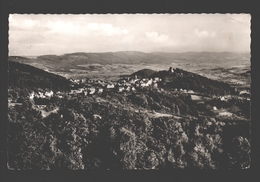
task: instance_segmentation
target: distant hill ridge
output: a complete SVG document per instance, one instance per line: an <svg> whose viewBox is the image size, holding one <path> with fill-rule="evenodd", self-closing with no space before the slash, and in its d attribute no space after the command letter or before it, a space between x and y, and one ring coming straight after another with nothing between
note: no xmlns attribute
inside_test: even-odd
<svg viewBox="0 0 260 182"><path fill-rule="evenodd" d="M62 55L42 55L35 58L28 59L23 57L15 56L10 56L9 60L22 63L29 64L33 64L37 67L42 69L44 67L50 70L58 72L61 71L70 71L70 69L81 69L83 68L77 65L94 64L99 64L103 65L114 64L138 64L142 63L151 64L170 64L176 61L180 61L184 63L188 63L195 62L193 63L201 62L205 62L216 65L217 64L224 64L235 61L240 60L246 59L250 60L250 53L243 53L221 52L197 52L175 53L157 52L147 53L135 51L121 51L119 52L90 53L81 52L64 54Z"/></svg>

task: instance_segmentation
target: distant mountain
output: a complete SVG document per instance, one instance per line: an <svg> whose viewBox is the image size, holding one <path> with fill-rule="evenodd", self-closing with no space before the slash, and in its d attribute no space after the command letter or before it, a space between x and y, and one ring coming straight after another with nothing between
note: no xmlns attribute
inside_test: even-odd
<svg viewBox="0 0 260 182"><path fill-rule="evenodd" d="M215 65L223 65L223 66L240 62L248 62L250 59L250 53L244 53L222 52L196 52L176 53L154 52L150 53L146 53L134 51L122 51L120 52L91 53L77 52L79 53L72 53L61 55L43 55L36 58L27 58L15 56L10 56L9 60L18 62L26 64L30 64L42 69L47 69L51 71L58 72L69 72L73 69L85 69L81 65L92 64L110 65L113 64L170 64L178 62L184 63L189 63L199 64L203 63Z"/></svg>
<svg viewBox="0 0 260 182"><path fill-rule="evenodd" d="M57 90L68 91L69 87L70 81L62 77L45 71L34 67L29 65L19 63L11 61L9 61L9 75L8 80L9 88L25 88L31 90L37 90L38 88L47 89Z"/></svg>
<svg viewBox="0 0 260 182"><path fill-rule="evenodd" d="M25 57L19 56L10 56L9 59L9 61L17 62L22 63L29 64L33 62L34 61L30 59Z"/></svg>

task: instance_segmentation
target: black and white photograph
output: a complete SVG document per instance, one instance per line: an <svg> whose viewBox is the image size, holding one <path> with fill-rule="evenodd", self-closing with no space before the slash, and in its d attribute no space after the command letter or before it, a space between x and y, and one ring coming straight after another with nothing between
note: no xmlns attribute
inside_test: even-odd
<svg viewBox="0 0 260 182"><path fill-rule="evenodd" d="M186 14L166 14L17 14L9 14L8 61L8 93L7 168L12 170L165 170L186 169L243 170L250 169L251 157L251 55L250 47L251 41L251 15L246 13Z"/></svg>

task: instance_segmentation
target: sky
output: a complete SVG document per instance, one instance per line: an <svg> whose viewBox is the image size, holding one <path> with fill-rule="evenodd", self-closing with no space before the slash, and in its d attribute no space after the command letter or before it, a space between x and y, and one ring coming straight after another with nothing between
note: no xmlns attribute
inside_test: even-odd
<svg viewBox="0 0 260 182"><path fill-rule="evenodd" d="M58 14L54 15L48 14L9 14L9 55L32 56L51 54L59 55L67 53L80 52L105 52L128 51L155 52L197 52L201 51L216 52L249 52L251 39L250 36L250 22L251 18L250 14L88 14L72 15Z"/></svg>

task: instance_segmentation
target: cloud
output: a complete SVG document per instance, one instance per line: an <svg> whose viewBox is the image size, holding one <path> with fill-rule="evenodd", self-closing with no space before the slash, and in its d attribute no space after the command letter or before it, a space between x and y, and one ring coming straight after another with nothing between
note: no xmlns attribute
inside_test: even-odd
<svg viewBox="0 0 260 182"><path fill-rule="evenodd" d="M119 27L115 27L111 24L105 23L94 23L82 24L78 25L71 22L58 21L54 22L53 21L49 21L46 26L49 28L51 33L71 34L76 34L88 36L120 36L128 34L130 32L126 29L123 29Z"/></svg>
<svg viewBox="0 0 260 182"><path fill-rule="evenodd" d="M69 22L59 21L48 21L46 25L45 25L49 30L50 33L54 33L69 34L76 34L80 33L81 29L81 27L73 24L74 23Z"/></svg>
<svg viewBox="0 0 260 182"><path fill-rule="evenodd" d="M158 32L154 31L150 32L145 32L145 35L148 40L155 43L164 43L168 41L169 39L169 37L168 36L163 34L159 34Z"/></svg>
<svg viewBox="0 0 260 182"><path fill-rule="evenodd" d="M9 27L12 27L17 28L23 30L28 30L33 28L36 27L40 26L40 23L37 21L29 19L18 20L13 18L13 16L9 16Z"/></svg>
<svg viewBox="0 0 260 182"><path fill-rule="evenodd" d="M211 32L204 30L200 30L196 28L193 32L194 32L194 34L198 37L215 37L216 33L215 32Z"/></svg>
<svg viewBox="0 0 260 182"><path fill-rule="evenodd" d="M94 33L99 35L114 36L119 35L119 36L128 34L130 32L126 29L122 29L118 27L114 27L113 25L106 23L88 23L85 28L86 31L90 32L94 32Z"/></svg>
<svg viewBox="0 0 260 182"><path fill-rule="evenodd" d="M16 51L16 54L36 54L36 52L42 54L48 54L49 51L60 53L73 52L73 51L98 52L125 50L147 51L148 52L160 50L177 51L194 51L198 50L215 51L237 51L250 50L250 14L215 14L208 15L192 14L188 15L184 14L173 15L167 14L156 14L150 15L146 14L132 14L78 15L57 15L9 14L9 48L10 52Z"/></svg>

